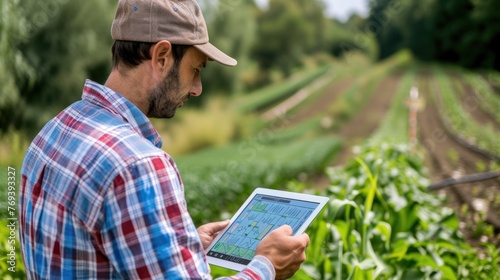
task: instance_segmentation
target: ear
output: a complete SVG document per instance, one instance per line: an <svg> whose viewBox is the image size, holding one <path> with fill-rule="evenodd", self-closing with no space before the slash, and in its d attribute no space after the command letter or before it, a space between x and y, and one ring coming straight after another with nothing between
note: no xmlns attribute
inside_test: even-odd
<svg viewBox="0 0 500 280"><path fill-rule="evenodd" d="M153 70L158 73L164 74L168 71L173 63L172 48L171 43L166 40L162 40L154 45L151 51L151 59Z"/></svg>

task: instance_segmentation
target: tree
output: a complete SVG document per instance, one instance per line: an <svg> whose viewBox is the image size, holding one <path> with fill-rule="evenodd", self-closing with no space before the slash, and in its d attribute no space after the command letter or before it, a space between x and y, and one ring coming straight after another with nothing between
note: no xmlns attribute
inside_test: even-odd
<svg viewBox="0 0 500 280"><path fill-rule="evenodd" d="M323 13L323 5L321 1L317 0L270 0L268 9L260 13L257 19L258 25L258 39L253 51L253 54L262 69L267 70L274 68L278 69L283 72L286 76L290 74L294 68L300 66L304 55L320 49L324 46L324 41L325 35L323 31L328 23Z"/></svg>
<svg viewBox="0 0 500 280"><path fill-rule="evenodd" d="M247 70L251 67L250 52L255 42L256 36L256 18L257 8L253 0L225 0L221 1L208 1L202 2L205 16L207 23L211 42L219 48L233 57L238 61L237 67L226 67L216 64L212 64L203 71L202 78L204 82L204 91L213 91L229 93L236 93L241 92L244 88L244 83L242 77Z"/></svg>
<svg viewBox="0 0 500 280"><path fill-rule="evenodd" d="M0 135L11 129L17 129L22 126L23 118L23 109L25 105L21 97L18 81L22 79L29 83L33 81L35 76L35 71L26 60L24 56L17 48L19 44L25 41L28 31L25 27L26 17L19 5L19 1L11 0L5 0L0 3Z"/></svg>
<svg viewBox="0 0 500 280"><path fill-rule="evenodd" d="M375 27L377 40L380 50L380 59L384 59L402 48L409 48L419 59L455 63L466 67L477 68L491 68L500 70L500 52L498 46L500 42L500 21L498 21L498 10L500 10L500 2L496 0L462 0L450 1L424 0L418 1L370 0L371 11L367 23Z"/></svg>
<svg viewBox="0 0 500 280"><path fill-rule="evenodd" d="M110 49L112 40L109 32L115 9L115 1L90 0L84 1L54 0L41 1L27 0L22 0L19 4L27 18L28 33L26 39L19 46L19 50L36 72L36 78L34 83L21 82L21 97L28 107L24 114L28 121L27 128L36 131L52 116L66 106L80 98L85 79L90 78L103 83L110 68Z"/></svg>

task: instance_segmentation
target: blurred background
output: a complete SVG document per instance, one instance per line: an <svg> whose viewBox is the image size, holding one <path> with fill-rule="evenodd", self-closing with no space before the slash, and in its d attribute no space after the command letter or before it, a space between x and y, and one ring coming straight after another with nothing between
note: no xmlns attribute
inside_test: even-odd
<svg viewBox="0 0 500 280"><path fill-rule="evenodd" d="M249 93L266 85L282 81L301 69L329 63L334 59L345 59L352 52L362 53L370 62L381 61L403 49L409 49L418 60L451 63L473 69L500 69L498 46L499 40L498 1L489 0L444 2L440 1L385 1L281 0L199 0L207 19L212 42L238 59L239 65L235 68L227 68L211 65L204 72L204 97L194 101L202 104L217 94L227 96ZM24 131L31 136L55 113L80 97L81 87L86 77L104 83L110 68L110 47L112 43L109 32L115 9L115 1L87 1L51 0L44 2L25 0L3 0L1 12L0 106L1 110L0 131L4 133L11 130Z"/></svg>
<svg viewBox="0 0 500 280"><path fill-rule="evenodd" d="M152 120L164 142L163 149L174 156L183 177L188 202L195 224L229 216L256 186L312 192L326 192L333 197L347 196L346 191L371 185L354 158L361 158L378 178L379 189L390 205L396 205L397 211L421 204L428 193L439 198L433 207L450 207L457 219L454 232L465 236L466 243L476 247L486 243L497 246L500 227L500 182L498 178L500 154L500 2L495 0L354 0L199 0L207 22L211 42L238 60L238 67L230 68L211 63L202 71L204 93L179 110L172 120ZM91 0L81 1L59 0L0 0L0 168L12 166L19 171L28 145L44 124L72 102L79 101L85 78L104 83L110 71L111 47L110 28L117 0ZM393 235L389 239L395 242L397 229L415 234L421 229L393 225ZM313 279L328 278L327 263L313 264L321 268ZM442 181L463 179L472 174L480 174L471 183L457 184ZM425 219L415 210L400 215ZM2 209L4 204L5 190L0 190ZM385 178L387 174L387 194L383 191ZM480 263L467 271L483 268Z"/></svg>

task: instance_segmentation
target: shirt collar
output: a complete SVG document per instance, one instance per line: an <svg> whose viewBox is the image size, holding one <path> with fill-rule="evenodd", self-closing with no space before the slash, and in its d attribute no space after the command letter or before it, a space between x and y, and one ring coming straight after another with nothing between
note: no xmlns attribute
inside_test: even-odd
<svg viewBox="0 0 500 280"><path fill-rule="evenodd" d="M107 87L87 79L85 83L82 96L82 100L86 101L103 108L117 115L119 115L128 123L132 126L135 131L136 131L158 148L162 148L162 141L160 136L148 118L132 103L120 94Z"/></svg>

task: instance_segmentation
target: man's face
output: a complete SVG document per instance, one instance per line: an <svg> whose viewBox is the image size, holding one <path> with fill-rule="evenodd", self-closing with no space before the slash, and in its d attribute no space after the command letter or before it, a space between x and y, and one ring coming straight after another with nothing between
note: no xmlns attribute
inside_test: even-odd
<svg viewBox="0 0 500 280"><path fill-rule="evenodd" d="M194 47L190 47L186 52L180 62L174 64L164 79L150 89L148 93L149 99L149 104L148 117L157 118L170 118L174 116L177 109L187 101L191 95L198 96L202 93L202 86L200 73L207 60L207 56Z"/></svg>

